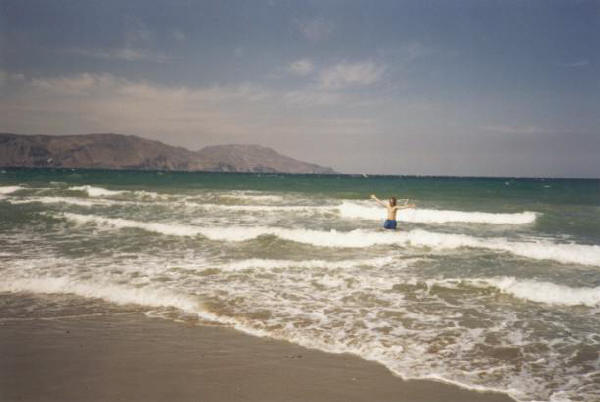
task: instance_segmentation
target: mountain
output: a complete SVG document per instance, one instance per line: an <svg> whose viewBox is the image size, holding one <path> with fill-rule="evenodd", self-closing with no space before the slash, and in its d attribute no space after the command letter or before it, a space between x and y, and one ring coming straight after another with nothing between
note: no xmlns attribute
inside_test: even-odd
<svg viewBox="0 0 600 402"><path fill-rule="evenodd" d="M0 133L0 167L54 167L77 168L127 169L231 172L269 172L330 174L335 172L330 168L297 160L281 154L270 148L257 145L228 145L208 146L198 151L194 151L131 135L123 135L110 133L78 135L22 135L6 133Z"/></svg>

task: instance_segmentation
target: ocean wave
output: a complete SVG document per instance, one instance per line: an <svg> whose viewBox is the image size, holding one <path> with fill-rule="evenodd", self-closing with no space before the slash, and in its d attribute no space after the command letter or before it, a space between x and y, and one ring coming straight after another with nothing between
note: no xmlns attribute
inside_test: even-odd
<svg viewBox="0 0 600 402"><path fill-rule="evenodd" d="M102 299L119 305L133 304L151 307L174 307L189 313L197 313L203 308L200 299L185 294L170 292L166 290L119 285L107 283L98 283L81 281L66 277L44 277L40 278L15 278L10 281L0 283L0 292L24 292L58 294L73 294L84 297Z"/></svg>
<svg viewBox="0 0 600 402"><path fill-rule="evenodd" d="M265 193L258 191L248 191L234 190L224 193L218 194L219 198L232 199L240 199L246 201L273 202L279 202L284 200L284 196Z"/></svg>
<svg viewBox="0 0 600 402"><path fill-rule="evenodd" d="M133 191L127 190L111 190L101 187L89 185L85 185L81 186L77 186L69 187L68 190L75 191L82 191L87 193L89 197L99 198L106 197L113 197L115 196L132 198L136 200L165 200L169 198L169 194L162 194L154 192L142 190L137 190Z"/></svg>
<svg viewBox="0 0 600 402"><path fill-rule="evenodd" d="M98 187L90 185L83 185L81 186L73 186L68 188L68 190L77 191L82 191L87 193L91 197L108 197L117 195L125 193L127 191L121 191L109 190L102 187Z"/></svg>
<svg viewBox="0 0 600 402"><path fill-rule="evenodd" d="M432 378L467 388L482 391L501 391L491 387L452 380L443 376L432 374L423 375L418 372L414 375L397 364L406 352L405 346L399 345L384 346L379 342L358 343L336 338L332 339L324 339L317 334L316 336L293 327L289 329L285 327L279 330L268 330L259 326L254 322L239 315L235 317L214 313L207 309L201 297L180 291L147 287L139 287L108 283L100 281L95 282L65 277L39 277L37 278L13 278L9 281L0 283L0 292L48 294L70 294L91 299L99 299L119 305L136 305L153 308L175 308L187 314L195 315L201 319L230 326L242 332L255 336L284 340L309 348L317 349L331 353L351 353L368 360L379 362L403 378ZM344 329L336 333L336 335L345 335Z"/></svg>
<svg viewBox="0 0 600 402"><path fill-rule="evenodd" d="M359 229L344 232L332 230L287 229L289 228L259 226L245 227L206 227L175 223L163 223L141 222L116 218L108 218L92 215L84 215L69 213L63 213L64 218L77 223L91 223L119 228L137 228L162 234L180 236L195 236L200 235L216 241L246 241L265 235L273 235L285 240L325 247L353 248L368 247L378 245L393 245L419 247L426 247L437 250L456 249L463 247L480 248L505 252L524 257L539 260L552 260L563 263L573 263L585 265L600 265L600 246L561 243L557 243L547 240L523 241L512 241L505 238L483 238L460 234L431 232L418 229L405 232L396 232L370 231Z"/></svg>
<svg viewBox="0 0 600 402"><path fill-rule="evenodd" d="M306 212L310 213L317 212L336 212L336 206L310 206L292 205L288 206L276 205L225 205L210 203L194 203L189 201L185 201L185 205L192 206L208 210L240 211L249 212Z"/></svg>
<svg viewBox="0 0 600 402"><path fill-rule="evenodd" d="M16 199L8 200L9 203L14 204L43 203L41 204L58 204L63 203L73 205L90 207L98 205L112 205L112 202L108 202L107 200L90 200L82 198L62 197L57 197L48 196L44 197L35 197L20 199Z"/></svg>
<svg viewBox="0 0 600 402"><path fill-rule="evenodd" d="M373 220L381 220L386 216L381 208L370 206L354 201L344 201L339 205L274 205L270 203L284 200L283 196L253 192L237 191L220 194L216 193L204 194L204 196L215 196L222 198L242 199L245 203L246 201L267 203L267 205L233 205L210 203L206 203L202 200L195 200L192 196L180 194L171 195L141 190L134 191L122 190L111 190L101 187L89 185L69 187L69 190L86 192L92 198L115 197L144 201L145 200L177 202L181 203L187 207L201 208L209 210L217 210L255 212L278 212L286 211L312 213L337 213L343 218ZM461 223L519 225L534 223L538 214L528 211L516 213L497 213L426 209L407 209L398 211L397 219L402 222L432 224Z"/></svg>
<svg viewBox="0 0 600 402"><path fill-rule="evenodd" d="M323 260L303 260L299 261L293 260L263 259L249 259L233 261L219 265L218 268L225 271L233 271L249 269L272 269L293 267L298 268L305 268L309 269L320 268L334 269L341 268L343 269L364 266L369 266L380 267L395 261L393 256L366 259L358 259L331 261Z"/></svg>
<svg viewBox="0 0 600 402"><path fill-rule="evenodd" d="M400 221L414 223L435 223L439 224L450 223L461 223L502 224L529 224L535 222L536 218L536 213L527 211L516 213L501 213L471 212L448 210L422 209L405 209L398 211L397 218ZM344 201L338 208L342 217L372 220L381 220L385 215L385 211L380 207L374 207L362 205L356 202Z"/></svg>
<svg viewBox="0 0 600 402"><path fill-rule="evenodd" d="M20 186L16 185L18 186L0 186L0 195L10 194L19 190L24 189L24 187Z"/></svg>
<svg viewBox="0 0 600 402"><path fill-rule="evenodd" d="M428 286L438 285L444 287L450 287L454 288L461 284L481 288L494 288L501 292L520 299L541 303L566 306L573 306L582 305L590 307L600 305L600 287L571 287L548 282L525 279L518 279L514 277L497 277L495 278L476 278L458 279L430 280L426 281Z"/></svg>

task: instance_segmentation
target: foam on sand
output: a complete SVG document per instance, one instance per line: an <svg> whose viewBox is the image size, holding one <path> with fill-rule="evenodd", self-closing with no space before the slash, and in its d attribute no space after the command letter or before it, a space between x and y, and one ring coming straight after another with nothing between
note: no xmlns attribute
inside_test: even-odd
<svg viewBox="0 0 600 402"><path fill-rule="evenodd" d="M503 213L471 212L448 210L420 209L406 209L398 211L397 218L400 221L414 223L428 223L432 224L457 223L502 224L529 224L535 222L536 218L536 213L527 211L518 213ZM344 201L338 208L342 217L363 219L370 220L382 220L386 213L379 207L366 206L356 202Z"/></svg>
<svg viewBox="0 0 600 402"><path fill-rule="evenodd" d="M137 228L162 234L178 236L195 236L200 235L212 240L223 241L246 241L265 235L273 235L285 240L325 247L356 248L378 245L391 245L421 247L426 247L437 250L457 249L463 247L481 248L505 252L520 256L538 260L553 260L558 262L600 266L600 246L561 243L557 243L547 240L523 241L512 241L501 237L483 238L460 234L432 232L418 229L405 232L368 231L359 229L345 232L301 229L290 229L278 227L255 226L249 227L231 227L199 226L175 223L153 223L69 213L63 213L64 218L77 223L94 224L118 228Z"/></svg>

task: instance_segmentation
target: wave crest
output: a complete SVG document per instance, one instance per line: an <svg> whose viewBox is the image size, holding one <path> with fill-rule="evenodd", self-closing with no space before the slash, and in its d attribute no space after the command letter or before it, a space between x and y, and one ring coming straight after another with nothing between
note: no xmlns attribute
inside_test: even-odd
<svg viewBox="0 0 600 402"><path fill-rule="evenodd" d="M453 288L460 284L480 288L494 288L502 293L510 295L517 298L534 302L557 305L570 306L585 305L583 306L593 307L600 304L600 287L571 287L547 282L524 279L518 279L514 277L498 277L494 278L478 278L435 280L426 281L429 287L435 285Z"/></svg>
<svg viewBox="0 0 600 402"><path fill-rule="evenodd" d="M12 193L22 189L24 189L24 187L20 186L16 185L18 186L0 186L0 195L3 195Z"/></svg>
<svg viewBox="0 0 600 402"><path fill-rule="evenodd" d="M407 209L398 211L397 218L400 221L414 223L436 223L440 224L449 223L469 223L492 224L508 224L512 225L533 223L536 219L536 213L527 211L516 213L501 213L471 212L448 210L420 209ZM365 206L355 202L344 201L338 208L342 217L372 220L381 220L385 215L385 211L381 208Z"/></svg>
<svg viewBox="0 0 600 402"><path fill-rule="evenodd" d="M600 245L561 244L546 240L524 241L511 241L505 238L483 238L460 234L431 232L419 229L406 232L367 231L359 229L346 232L302 229L290 229L278 227L255 226L249 227L211 227L172 223L148 223L115 218L106 218L93 215L83 215L64 212L63 217L77 223L89 223L120 228L137 228L162 234L178 236L195 236L200 235L216 241L246 241L265 235L273 235L285 240L325 247L354 248L369 247L377 245L391 245L421 247L428 247L434 249L455 249L463 247L480 248L505 252L524 257L539 260L553 260L558 262L600 266Z"/></svg>

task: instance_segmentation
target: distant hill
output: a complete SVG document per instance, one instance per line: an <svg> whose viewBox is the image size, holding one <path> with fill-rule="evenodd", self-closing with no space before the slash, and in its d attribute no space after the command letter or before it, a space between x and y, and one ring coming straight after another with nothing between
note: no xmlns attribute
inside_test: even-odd
<svg viewBox="0 0 600 402"><path fill-rule="evenodd" d="M222 145L205 147L198 152L131 135L123 135L110 133L77 135L22 135L6 133L0 133L0 167L51 167L123 169L234 172L266 172L323 174L336 173L330 168L300 161L281 154L270 148L257 145Z"/></svg>

